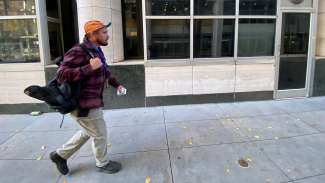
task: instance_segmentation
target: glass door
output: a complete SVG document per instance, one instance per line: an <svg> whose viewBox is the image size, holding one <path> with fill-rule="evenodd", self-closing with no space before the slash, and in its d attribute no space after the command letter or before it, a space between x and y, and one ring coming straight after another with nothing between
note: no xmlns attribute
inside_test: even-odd
<svg viewBox="0 0 325 183"><path fill-rule="evenodd" d="M124 53L125 59L142 59L144 58L143 53L143 39L142 34L143 36L142 29L142 7L141 0L122 0L123 23L124 37Z"/></svg>
<svg viewBox="0 0 325 183"><path fill-rule="evenodd" d="M293 13L289 12L282 14L282 24L281 45L279 61L279 68L278 87L277 98L284 98L305 97L307 96L307 92L308 64L310 60L309 57L310 28L310 13Z"/></svg>

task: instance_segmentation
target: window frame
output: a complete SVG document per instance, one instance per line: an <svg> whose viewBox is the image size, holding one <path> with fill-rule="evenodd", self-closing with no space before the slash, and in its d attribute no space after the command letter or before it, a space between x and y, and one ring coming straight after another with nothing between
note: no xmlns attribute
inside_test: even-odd
<svg viewBox="0 0 325 183"><path fill-rule="evenodd" d="M146 6L147 0L142 0L143 30L144 59L146 63L151 62L162 62L171 63L171 59L148 59L148 55L147 28L146 21L152 19L166 20L171 19L183 19L190 20L190 58L186 59L188 63L195 62L222 62L223 60L244 62L247 61L254 62L258 62L258 60L262 58L268 60L270 59L275 60L276 54L276 43L277 45L276 39L277 33L278 9L276 8L276 15L240 15L239 10L240 0L236 0L235 15L194 15L194 0L190 0L190 16L161 16L147 15L146 10ZM234 46L234 57L204 58L198 58L194 57L194 21L198 19L235 19ZM239 24L240 19L275 19L274 45L273 56L263 56L241 57L238 56ZM174 62L184 62L184 59L174 59ZM280 0L276 0L276 7L278 7Z"/></svg>

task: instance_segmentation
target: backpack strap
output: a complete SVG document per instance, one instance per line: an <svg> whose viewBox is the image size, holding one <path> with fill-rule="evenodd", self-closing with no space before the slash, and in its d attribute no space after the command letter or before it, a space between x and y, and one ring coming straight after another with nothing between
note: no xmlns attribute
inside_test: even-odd
<svg viewBox="0 0 325 183"><path fill-rule="evenodd" d="M63 114L62 117L60 125L60 127L61 129L64 121L65 114Z"/></svg>
<svg viewBox="0 0 325 183"><path fill-rule="evenodd" d="M85 43L83 43L79 45L91 58L96 58L94 54L83 44Z"/></svg>

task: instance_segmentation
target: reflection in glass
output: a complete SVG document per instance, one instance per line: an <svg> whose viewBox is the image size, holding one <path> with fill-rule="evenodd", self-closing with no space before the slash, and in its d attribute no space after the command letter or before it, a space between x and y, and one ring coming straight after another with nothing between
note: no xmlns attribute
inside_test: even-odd
<svg viewBox="0 0 325 183"><path fill-rule="evenodd" d="M147 20L148 50L148 59L157 59L178 58L189 58L190 54L190 21L188 20Z"/></svg>
<svg viewBox="0 0 325 183"><path fill-rule="evenodd" d="M8 16L25 15L35 15L35 0L0 0L0 16Z"/></svg>
<svg viewBox="0 0 325 183"><path fill-rule="evenodd" d="M276 15L276 9L277 7L276 0L240 0L239 9L241 10L239 11L240 15Z"/></svg>
<svg viewBox="0 0 325 183"><path fill-rule="evenodd" d="M284 30L283 41L283 48L281 51L282 54L307 54L308 52L309 36L309 31L310 27L309 22L310 17L309 14L289 13L288 14L284 14L283 25L284 25L283 30Z"/></svg>
<svg viewBox="0 0 325 183"><path fill-rule="evenodd" d="M58 0L46 0L46 5L47 15L48 17L59 18L59 11L58 4Z"/></svg>
<svg viewBox="0 0 325 183"><path fill-rule="evenodd" d="M194 14L197 15L235 15L235 11L236 5L235 7L236 1L237 0L195 0L194 3Z"/></svg>
<svg viewBox="0 0 325 183"><path fill-rule="evenodd" d="M143 58L143 46L142 31L141 0L123 0L123 9L124 17L123 15L124 21L124 51L124 55L126 59L132 59Z"/></svg>
<svg viewBox="0 0 325 183"><path fill-rule="evenodd" d="M146 9L147 15L181 15L185 16L186 15L190 15L190 0L147 0L146 3Z"/></svg>
<svg viewBox="0 0 325 183"><path fill-rule="evenodd" d="M49 41L50 43L50 52L51 60L53 60L58 57L63 55L62 40L60 28L60 24L51 22L48 22Z"/></svg>
<svg viewBox="0 0 325 183"><path fill-rule="evenodd" d="M40 60L39 55L39 48L37 30L37 26L36 19L28 19L24 20L0 20L0 62L32 62Z"/></svg>
<svg viewBox="0 0 325 183"><path fill-rule="evenodd" d="M238 47L238 56L241 57L264 56L274 56L275 30L275 19L239 19Z"/></svg>
<svg viewBox="0 0 325 183"><path fill-rule="evenodd" d="M198 58L201 57L233 57L234 51L234 38L235 20L227 19L221 19L219 20L195 20L194 29L194 57Z"/></svg>

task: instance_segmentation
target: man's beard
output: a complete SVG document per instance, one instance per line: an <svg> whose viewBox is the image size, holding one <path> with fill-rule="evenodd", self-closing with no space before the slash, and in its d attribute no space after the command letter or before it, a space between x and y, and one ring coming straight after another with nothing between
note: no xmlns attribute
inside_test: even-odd
<svg viewBox="0 0 325 183"><path fill-rule="evenodd" d="M108 40L106 41L98 41L99 45L102 46L107 46L108 44Z"/></svg>

